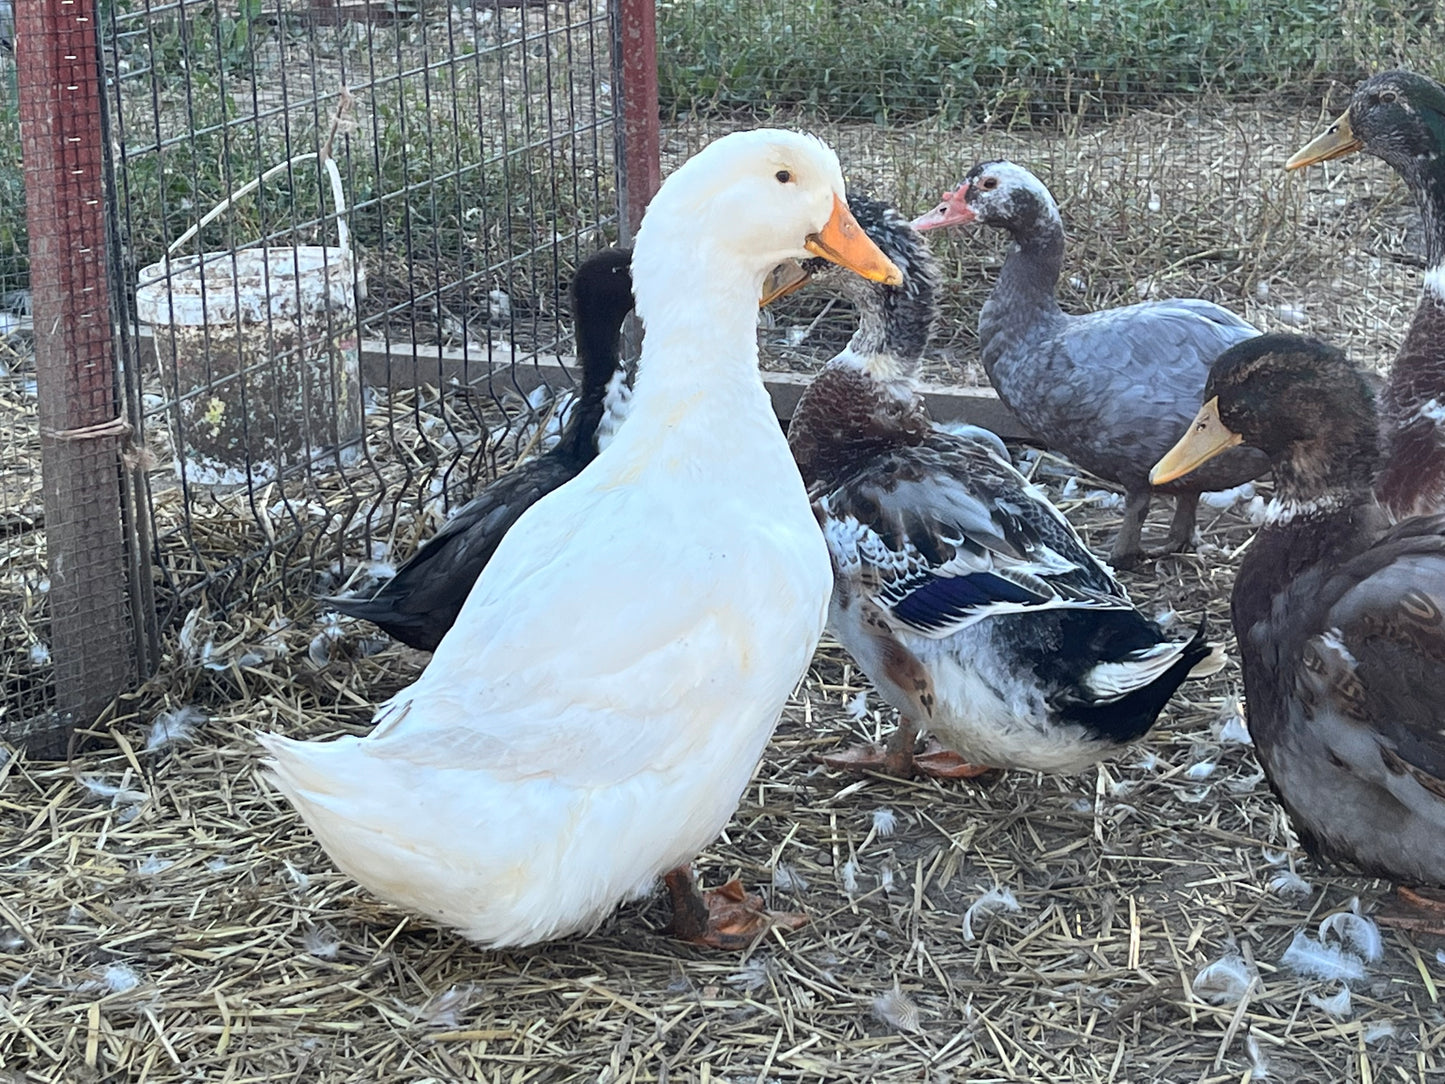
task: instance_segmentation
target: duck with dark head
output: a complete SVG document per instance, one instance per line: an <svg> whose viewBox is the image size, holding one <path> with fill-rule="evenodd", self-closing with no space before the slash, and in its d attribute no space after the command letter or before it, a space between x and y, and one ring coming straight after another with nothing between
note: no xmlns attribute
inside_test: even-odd
<svg viewBox="0 0 1445 1084"><path fill-rule="evenodd" d="M1386 381L1382 397L1382 428L1386 451L1376 490L1387 510L1397 518L1445 510L1445 85L1408 71L1387 71L1371 77L1357 88L1345 113L1327 130L1288 160L1287 169L1296 169L1364 150L1390 164L1413 193L1425 226L1427 268L1418 307Z"/></svg>
<svg viewBox="0 0 1445 1084"><path fill-rule="evenodd" d="M1277 486L1265 522L1241 562L1233 591L1232 615L1241 657L1250 731L1261 763L1306 849L1318 859L1343 861L1406 885L1445 886L1445 585L1445 516L1414 516L1392 525L1372 492L1379 461L1377 417L1368 383L1339 350L1316 340L1272 333L1234 346L1214 363L1202 407L1189 431L1157 464L1152 475L1160 482L1183 473L1244 442L1269 454ZM1445 930L1445 909L1402 920ZM1402 897L1423 906L1423 897L1402 888Z"/></svg>

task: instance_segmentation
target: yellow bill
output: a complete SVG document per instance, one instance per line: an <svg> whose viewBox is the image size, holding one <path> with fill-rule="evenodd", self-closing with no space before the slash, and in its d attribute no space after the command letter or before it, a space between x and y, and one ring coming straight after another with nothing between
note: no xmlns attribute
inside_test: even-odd
<svg viewBox="0 0 1445 1084"><path fill-rule="evenodd" d="M811 275L805 270L800 262L795 260L788 260L773 269L764 280L759 306L764 307L796 291L810 281Z"/></svg>
<svg viewBox="0 0 1445 1084"><path fill-rule="evenodd" d="M1225 426L1218 413L1218 401L1216 396L1203 405L1183 437L1155 464L1150 473L1150 484L1159 485L1176 480L1232 447L1242 444L1242 437Z"/></svg>
<svg viewBox="0 0 1445 1084"><path fill-rule="evenodd" d="M881 251L862 229L843 200L835 194L832 214L821 231L807 238L805 246L809 252L838 264L870 280L893 286L902 285L903 279L902 272Z"/></svg>
<svg viewBox="0 0 1445 1084"><path fill-rule="evenodd" d="M1359 151L1364 143L1353 134L1347 111L1328 129L1290 157L1284 166L1289 171L1347 155Z"/></svg>

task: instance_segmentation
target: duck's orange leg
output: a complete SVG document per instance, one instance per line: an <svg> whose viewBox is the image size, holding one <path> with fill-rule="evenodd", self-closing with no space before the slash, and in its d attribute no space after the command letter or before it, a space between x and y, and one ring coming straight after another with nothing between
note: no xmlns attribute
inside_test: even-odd
<svg viewBox="0 0 1445 1084"><path fill-rule="evenodd" d="M871 743L856 744L837 754L816 756L815 760L827 766L854 772L877 771L903 778L918 776L953 779L977 777L991 770L988 766L973 765L930 738L921 751L915 751L917 736L916 726L911 719L901 716L897 727L883 748Z"/></svg>
<svg viewBox="0 0 1445 1084"><path fill-rule="evenodd" d="M730 951L746 950L765 931L775 926L791 930L798 928L810 921L804 913L768 911L760 895L746 893L740 881L735 879L716 889L701 892L689 867L682 866L667 873L664 878L672 902L673 916L670 932L679 939Z"/></svg>
<svg viewBox="0 0 1445 1084"><path fill-rule="evenodd" d="M1397 885L1394 900L1387 902L1375 916L1381 925L1439 936L1445 936L1445 890Z"/></svg>

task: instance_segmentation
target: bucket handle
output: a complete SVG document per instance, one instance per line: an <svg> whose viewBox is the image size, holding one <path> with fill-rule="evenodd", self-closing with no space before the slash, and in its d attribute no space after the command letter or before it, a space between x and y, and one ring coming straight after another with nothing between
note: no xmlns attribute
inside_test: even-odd
<svg viewBox="0 0 1445 1084"><path fill-rule="evenodd" d="M249 194L267 180L297 164L320 157L319 151L302 153L277 164L235 190L209 211L184 233L169 245L166 251L167 259L180 247L197 235L199 231L222 214L237 200ZM339 246L343 251L349 251L349 232L346 222L347 208L339 171L333 159L328 155L321 160L328 173L333 200L336 209Z"/></svg>

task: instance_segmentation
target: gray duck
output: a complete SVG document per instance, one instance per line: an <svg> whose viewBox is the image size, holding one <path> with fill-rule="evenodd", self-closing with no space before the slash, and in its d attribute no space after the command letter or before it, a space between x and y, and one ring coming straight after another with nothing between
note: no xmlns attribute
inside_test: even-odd
<svg viewBox="0 0 1445 1084"><path fill-rule="evenodd" d="M1239 344L1217 359L1205 390L1205 401L1188 433L1153 469L1158 481L1185 473L1242 442L1260 448L1272 458L1276 494L1263 525L1242 559L1233 589L1232 618L1240 651L1249 728L1261 764L1306 850L1320 860L1341 861L1405 885L1445 886L1445 594L1445 515L1410 516L1393 525L1372 491L1381 452L1373 396L1361 374L1337 349L1316 340L1274 333ZM1432 924L1444 933L1445 908L1429 919L1406 918L1410 924Z"/></svg>
<svg viewBox="0 0 1445 1084"><path fill-rule="evenodd" d="M1267 458L1252 449L1239 449L1201 471L1167 485L1150 486L1149 467L1182 435L1199 403L1211 360L1226 348L1259 332L1228 309L1200 299L1167 299L1076 315L1064 313L1055 297L1065 249L1065 233L1056 202L1043 182L1024 167L1005 160L975 164L959 187L913 224L921 231L957 225L988 225L1007 231L1014 243L991 295L981 310L978 329L982 364L999 397L1033 433L1088 472L1125 488L1124 519L1109 558L1116 567L1131 567L1143 557L1141 531L1154 493L1171 494L1176 502L1165 551L1181 551L1191 546L1200 493L1239 485L1267 471Z"/></svg>

